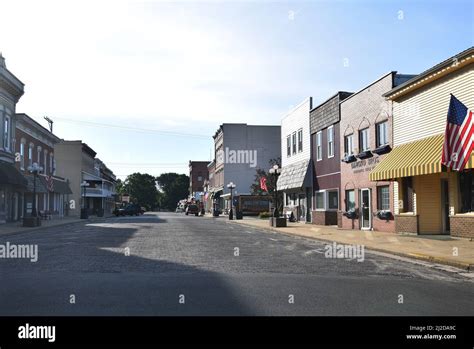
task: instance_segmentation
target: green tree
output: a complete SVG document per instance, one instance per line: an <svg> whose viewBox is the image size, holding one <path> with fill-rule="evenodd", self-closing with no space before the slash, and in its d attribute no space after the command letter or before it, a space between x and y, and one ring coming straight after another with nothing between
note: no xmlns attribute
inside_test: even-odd
<svg viewBox="0 0 474 349"><path fill-rule="evenodd" d="M183 199L188 197L189 180L189 176L183 174L171 173L164 173L156 178L160 191L163 195L160 197L161 203L160 207L168 209L174 210L179 200Z"/></svg>
<svg viewBox="0 0 474 349"><path fill-rule="evenodd" d="M149 209L153 209L157 206L157 202L156 202L158 190L157 189L155 177L151 175L147 174L137 173L133 173L127 177L123 185L123 190L127 192L132 198L132 200L140 205L145 206Z"/></svg>

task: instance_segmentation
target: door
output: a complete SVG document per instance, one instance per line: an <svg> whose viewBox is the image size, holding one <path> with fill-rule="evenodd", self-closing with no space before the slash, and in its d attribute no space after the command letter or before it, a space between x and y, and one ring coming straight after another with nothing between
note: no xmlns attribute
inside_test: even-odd
<svg viewBox="0 0 474 349"><path fill-rule="evenodd" d="M299 204L298 202L299 207L299 211L300 215L299 219L300 221L305 222L306 220L306 196L302 194L300 194L299 197Z"/></svg>
<svg viewBox="0 0 474 349"><path fill-rule="evenodd" d="M450 228L449 213L450 209L449 202L449 187L448 180L442 180L441 183L441 197L442 219L442 229L443 229L442 233L445 234L450 234Z"/></svg>
<svg viewBox="0 0 474 349"><path fill-rule="evenodd" d="M361 189L360 195L361 217L361 229L366 230L370 230L371 228L371 200L370 189L366 188L365 189Z"/></svg>

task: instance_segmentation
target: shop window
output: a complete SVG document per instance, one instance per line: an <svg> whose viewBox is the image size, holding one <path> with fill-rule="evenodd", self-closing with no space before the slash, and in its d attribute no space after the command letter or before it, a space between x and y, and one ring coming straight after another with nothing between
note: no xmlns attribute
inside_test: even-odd
<svg viewBox="0 0 474 349"><path fill-rule="evenodd" d="M287 138L287 157L290 157L291 155L291 144L290 135L288 135Z"/></svg>
<svg viewBox="0 0 474 349"><path fill-rule="evenodd" d="M413 184L412 177L403 177L402 180L403 203L403 211L406 212L413 212L414 208L413 207Z"/></svg>
<svg viewBox="0 0 474 349"><path fill-rule="evenodd" d="M323 210L325 209L324 200L325 202L325 197L324 192L315 192L315 204L316 210Z"/></svg>
<svg viewBox="0 0 474 349"><path fill-rule="evenodd" d="M355 191L353 190L346 190L345 193L345 199L346 211L354 210L355 208Z"/></svg>
<svg viewBox="0 0 474 349"><path fill-rule="evenodd" d="M298 132L298 152L302 152L303 150L303 132L301 128Z"/></svg>
<svg viewBox="0 0 474 349"><path fill-rule="evenodd" d="M474 212L474 170L467 170L469 171L459 172L459 179L461 199L461 212Z"/></svg>
<svg viewBox="0 0 474 349"><path fill-rule="evenodd" d="M390 210L390 199L389 186L380 186L378 187L377 188L377 209L380 210Z"/></svg>
<svg viewBox="0 0 474 349"><path fill-rule="evenodd" d="M351 134L344 137L344 148L345 156L348 156L354 154L354 147L353 138L353 134Z"/></svg>
<svg viewBox="0 0 474 349"><path fill-rule="evenodd" d="M322 159L322 133L320 130L316 135L316 151L317 161L323 160Z"/></svg>
<svg viewBox="0 0 474 349"><path fill-rule="evenodd" d="M329 190L331 191L327 191L327 209L330 210L337 210L339 206L338 204L339 200L338 195L338 191L336 190Z"/></svg>
<svg viewBox="0 0 474 349"><path fill-rule="evenodd" d="M327 132L328 158L330 158L334 156L334 128L335 127L332 126L328 127Z"/></svg>
<svg viewBox="0 0 474 349"><path fill-rule="evenodd" d="M385 122L378 123L376 126L376 147L380 147L388 144L389 143L388 136L388 121L383 121Z"/></svg>
<svg viewBox="0 0 474 349"><path fill-rule="evenodd" d="M370 150L369 139L369 128L366 128L359 131L359 152Z"/></svg>

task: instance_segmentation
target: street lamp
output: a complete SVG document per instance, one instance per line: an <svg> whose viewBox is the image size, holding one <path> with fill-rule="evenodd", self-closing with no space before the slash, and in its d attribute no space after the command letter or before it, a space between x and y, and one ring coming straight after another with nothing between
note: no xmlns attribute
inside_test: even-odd
<svg viewBox="0 0 474 349"><path fill-rule="evenodd" d="M281 173L281 168L277 165L275 164L269 171L269 173L274 176L275 176L274 185L274 206L273 217L277 218L278 217L279 217L278 205L277 184L278 177Z"/></svg>
<svg viewBox="0 0 474 349"><path fill-rule="evenodd" d="M34 179L33 190L33 197L32 210L32 214L31 212L32 217L37 217L36 198L36 178L39 172L43 171L43 167L34 162L34 163L27 168L29 172L33 174Z"/></svg>
<svg viewBox="0 0 474 349"><path fill-rule="evenodd" d="M235 189L236 185L232 182L230 182L227 186L230 190L231 194L230 199L230 205L229 220L233 220L233 189Z"/></svg>
<svg viewBox="0 0 474 349"><path fill-rule="evenodd" d="M90 185L87 181L83 181L80 185L83 190L83 204L82 206L80 218L83 219L87 219L88 217L86 206L86 188Z"/></svg>

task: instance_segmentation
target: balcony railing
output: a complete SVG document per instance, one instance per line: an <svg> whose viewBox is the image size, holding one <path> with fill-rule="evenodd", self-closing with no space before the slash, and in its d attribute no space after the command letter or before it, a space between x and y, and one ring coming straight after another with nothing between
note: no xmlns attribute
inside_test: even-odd
<svg viewBox="0 0 474 349"><path fill-rule="evenodd" d="M115 191L110 190L105 188L104 189L100 188L86 188L85 195L87 197L112 197L114 194L115 196Z"/></svg>

